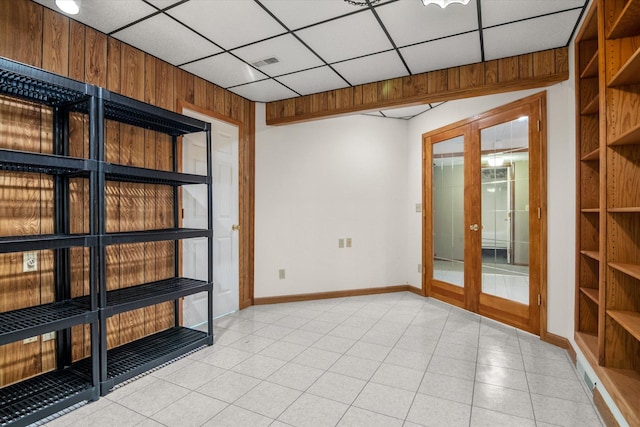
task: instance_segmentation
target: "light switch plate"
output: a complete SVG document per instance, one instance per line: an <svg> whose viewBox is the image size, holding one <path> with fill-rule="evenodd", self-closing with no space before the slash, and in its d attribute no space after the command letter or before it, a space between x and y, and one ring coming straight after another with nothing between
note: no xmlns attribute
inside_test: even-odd
<svg viewBox="0 0 640 427"><path fill-rule="evenodd" d="M285 279L285 269L279 269L279 279Z"/></svg>
<svg viewBox="0 0 640 427"><path fill-rule="evenodd" d="M346 246L347 248L351 248L352 246L352 239L350 238L346 238Z"/></svg>
<svg viewBox="0 0 640 427"><path fill-rule="evenodd" d="M339 239L338 247L340 248L344 248L344 239L342 238Z"/></svg>

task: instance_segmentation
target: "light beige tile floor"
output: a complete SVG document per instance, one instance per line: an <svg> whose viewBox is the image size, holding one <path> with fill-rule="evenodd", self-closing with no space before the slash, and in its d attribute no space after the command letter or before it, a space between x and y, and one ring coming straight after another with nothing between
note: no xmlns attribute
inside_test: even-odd
<svg viewBox="0 0 640 427"><path fill-rule="evenodd" d="M181 426L465 426L603 426L589 394L579 378L565 351L541 341L532 335L430 299L409 292L251 307L215 321L216 343L121 387L101 399L46 422L46 426Z"/></svg>

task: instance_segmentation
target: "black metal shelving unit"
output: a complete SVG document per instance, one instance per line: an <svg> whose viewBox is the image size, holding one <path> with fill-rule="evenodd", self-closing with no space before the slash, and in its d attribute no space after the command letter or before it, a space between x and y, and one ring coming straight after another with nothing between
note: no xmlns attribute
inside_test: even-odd
<svg viewBox="0 0 640 427"><path fill-rule="evenodd" d="M51 109L53 120L53 152L49 154L0 149L0 170L12 173L43 174L53 177L54 233L44 235L17 235L0 237L0 253L52 250L54 258L54 278L55 302L0 313L0 346L46 333L56 331L56 369L19 382L0 388L0 425L27 425L79 402L98 399L99 395L98 358L98 324L97 287L92 285L84 308L70 300L70 278L69 249L73 247L89 247L91 260L90 274L96 278L95 263L97 236L90 234L71 234L67 212L69 204L69 178L81 177L95 183L98 167L94 158L84 159L68 157L69 113L74 112L87 112L89 101L95 94L95 89L88 85L38 69L0 58L0 94L18 99L23 102ZM81 374L71 366L70 327L87 323L91 328L91 356L87 359L93 366Z"/></svg>
<svg viewBox="0 0 640 427"><path fill-rule="evenodd" d="M100 88L6 59L0 57L0 94L50 107L53 111L54 150L52 154L46 154L0 149L0 170L52 175L54 180L54 235L0 236L0 253L50 249L54 251L55 303L0 313L0 345L56 330L58 369L0 389L0 426L26 425L82 401L94 400L107 393L116 385L199 347L213 344L213 327L210 321L206 332L180 327L178 312L179 298L201 292L208 293L208 317L212 318L213 296L212 253L213 245L211 136L210 124L144 103ZM106 181L168 185L173 189L173 227L169 229L106 233ZM174 241L174 277L111 291L106 286L106 246L155 241ZM106 119L171 135L173 142L174 171L163 171L106 162L104 137ZM115 314L174 300L175 322L174 327L114 348L107 349L107 319ZM208 225L206 229L178 228L179 186L194 184L207 185ZM178 173L178 137L193 132L205 132L207 148L207 175ZM208 277L206 281L180 277L179 260L179 240L205 237L208 242ZM87 178L89 185L89 234L70 234L69 205L69 178ZM70 269L69 247L90 247L90 293L82 297L71 298L69 289ZM89 118L89 155L87 159L68 157L69 115L73 112L80 112ZM91 325L91 357L71 363L71 327L80 324Z"/></svg>

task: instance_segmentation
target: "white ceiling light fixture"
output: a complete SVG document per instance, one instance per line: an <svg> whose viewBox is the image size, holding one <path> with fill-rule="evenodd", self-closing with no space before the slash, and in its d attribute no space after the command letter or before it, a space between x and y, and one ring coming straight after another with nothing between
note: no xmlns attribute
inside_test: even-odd
<svg viewBox="0 0 640 427"><path fill-rule="evenodd" d="M382 0L343 0L347 3L354 6L358 6L363 7L368 6L372 6L380 2Z"/></svg>
<svg viewBox="0 0 640 427"><path fill-rule="evenodd" d="M421 0L424 6L427 6L431 4L435 4L439 6L444 9L445 8L449 5L452 4L456 3L464 5L468 4L470 0Z"/></svg>
<svg viewBox="0 0 640 427"><path fill-rule="evenodd" d="M75 15L79 13L81 0L55 0L56 6L65 13L72 15Z"/></svg>

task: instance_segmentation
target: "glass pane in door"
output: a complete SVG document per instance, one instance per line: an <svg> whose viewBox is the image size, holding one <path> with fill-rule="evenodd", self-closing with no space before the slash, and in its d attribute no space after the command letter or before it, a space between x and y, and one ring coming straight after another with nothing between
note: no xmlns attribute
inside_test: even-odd
<svg viewBox="0 0 640 427"><path fill-rule="evenodd" d="M432 178L433 200L433 242L434 248L433 278L442 281L462 287L464 283L464 136L454 138L433 144L433 173Z"/></svg>
<svg viewBox="0 0 640 427"><path fill-rule="evenodd" d="M528 116L481 130L481 192L482 292L528 305L529 301L529 165Z"/></svg>

